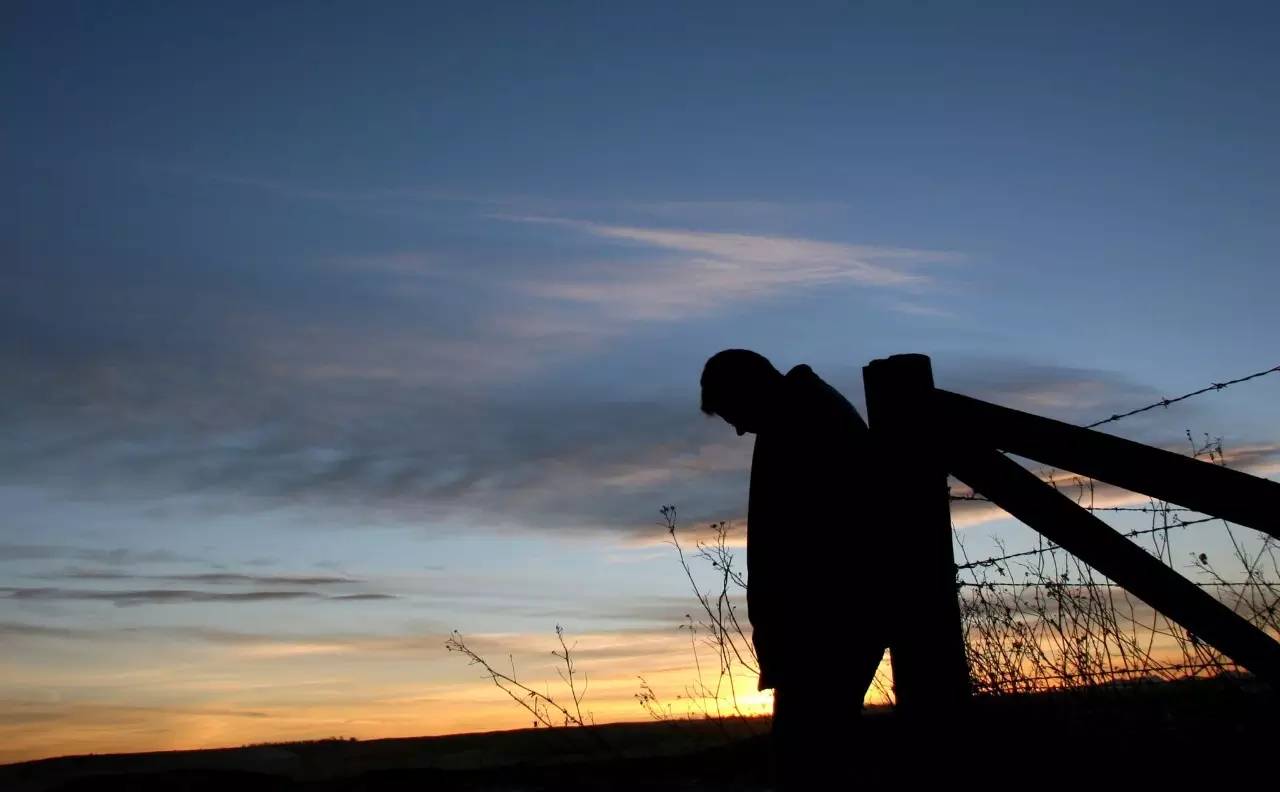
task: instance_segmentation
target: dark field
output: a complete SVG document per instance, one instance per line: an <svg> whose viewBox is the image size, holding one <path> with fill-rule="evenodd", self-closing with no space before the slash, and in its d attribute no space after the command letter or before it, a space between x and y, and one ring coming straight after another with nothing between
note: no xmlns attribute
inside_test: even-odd
<svg viewBox="0 0 1280 792"><path fill-rule="evenodd" d="M200 751L66 757L0 767L0 789L9 790L317 790L770 790L768 719L742 721L672 721L366 741L328 740ZM892 712L870 712L859 737L848 721L834 720L827 728L845 732L848 751L840 765L846 778L831 778L830 789L921 782L928 788L977 785L1022 788L1041 785L1099 788L1203 785L1209 789L1244 784L1271 789L1278 750L1277 697L1269 690L1235 679L1190 681L975 700L958 724L927 732L910 729Z"/></svg>

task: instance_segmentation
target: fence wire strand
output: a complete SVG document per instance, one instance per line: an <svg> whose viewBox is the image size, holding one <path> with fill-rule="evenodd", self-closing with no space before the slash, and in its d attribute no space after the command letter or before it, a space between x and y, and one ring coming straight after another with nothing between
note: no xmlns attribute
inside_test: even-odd
<svg viewBox="0 0 1280 792"><path fill-rule="evenodd" d="M1239 666L1175 623L1149 609L1143 610L1123 587L1102 576L1056 544L1041 538L1037 548L970 561L956 530L962 562L956 565L956 589L961 595L970 665L976 690L1003 693L1123 683L1146 678L1166 679L1240 672ZM1150 540L1147 550L1172 567L1170 536L1179 528L1220 521L1244 574L1224 577L1203 554L1193 555L1192 564L1202 579L1195 581L1272 637L1280 637L1280 543L1263 534L1260 548L1250 544L1245 532L1221 518L1155 501L1143 506L1099 506L1079 502L1092 491L1093 481L1077 477L1078 504L1089 511L1151 515L1151 526L1121 533L1125 538ZM1103 418L1084 427L1092 429L1280 372L1279 365ZM1192 441L1191 455L1223 464L1220 440L1200 448ZM951 494L953 503L992 503L979 493ZM1045 483L1055 487L1070 485L1050 477Z"/></svg>

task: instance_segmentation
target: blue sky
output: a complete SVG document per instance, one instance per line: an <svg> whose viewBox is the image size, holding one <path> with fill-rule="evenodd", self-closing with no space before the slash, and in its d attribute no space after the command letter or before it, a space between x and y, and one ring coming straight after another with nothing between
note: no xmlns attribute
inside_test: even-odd
<svg viewBox="0 0 1280 792"><path fill-rule="evenodd" d="M750 443L697 413L697 377L705 357L726 346L758 348L783 368L805 361L861 404L858 368L871 358L909 350L931 353L942 386L1078 422L1276 364L1280 175L1275 11L1264 4L1103 4L1032 10L1021 4L698 4L552 4L50 3L12 5L4 29L0 324L0 573L5 707L32 744L15 752L235 743L235 712L265 713L254 735L405 734L502 723L503 711L434 639L454 627L531 645L558 620L600 641L665 639L689 605L656 519L659 505L676 502L692 524L743 516ZM1187 429L1221 436L1255 472L1274 476L1276 382L1265 380L1117 426L1117 432L1176 448ZM266 702L248 680L272 680L281 651L239 653L244 645L279 645L279 624L314 663L365 652L366 666L317 666L318 687ZM149 669L155 678L128 687L155 711L105 745L92 718L125 695L108 681ZM175 682L165 651L192 652L224 686L197 694ZM436 684L454 708L400 717L374 706ZM640 650L600 673L626 679L656 653ZM74 647L117 645L128 646L89 665ZM967 527L980 545L1005 525ZM423 645L376 644L417 634Z"/></svg>

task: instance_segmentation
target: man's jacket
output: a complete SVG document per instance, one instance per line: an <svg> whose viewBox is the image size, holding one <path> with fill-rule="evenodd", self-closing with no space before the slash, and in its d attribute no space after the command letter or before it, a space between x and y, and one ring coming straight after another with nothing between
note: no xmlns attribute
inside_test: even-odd
<svg viewBox="0 0 1280 792"><path fill-rule="evenodd" d="M848 640L881 641L876 598L884 595L880 580L887 563L880 549L887 526L876 523L871 507L875 497L869 478L872 468L867 425L852 405L806 365L798 365L785 375L781 403L776 406L774 418L756 434L751 474L747 529L748 609L760 670L759 689L776 687L780 681L818 672Z"/></svg>

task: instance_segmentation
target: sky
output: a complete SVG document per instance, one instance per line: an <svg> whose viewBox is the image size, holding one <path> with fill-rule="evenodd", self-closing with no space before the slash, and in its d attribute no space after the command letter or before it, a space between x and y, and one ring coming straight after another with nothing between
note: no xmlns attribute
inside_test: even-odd
<svg viewBox="0 0 1280 792"><path fill-rule="evenodd" d="M560 623L593 680L587 701L597 720L639 720L639 676L670 701L696 680L685 616L695 604L658 511L674 503L688 532L725 519L742 536L751 442L697 410L701 363L727 346L759 350L783 370L805 362L862 408L860 366L891 353L929 353L940 387L1079 423L1278 364L1276 295L1280 293L1280 59L1273 46L1278 12L1267 4L1087 4L811 3L798 8L749 3L8 3L3 13L0 279L0 762L55 754L235 745L277 739L402 736L528 725L528 718L443 643L456 628L487 656L519 658L524 679L559 684L548 661ZM1280 471L1279 377L1269 377L1113 425L1117 434L1185 451L1188 431L1220 437L1243 469L1273 477ZM961 537L975 553L1028 536L997 513L956 513Z"/></svg>

